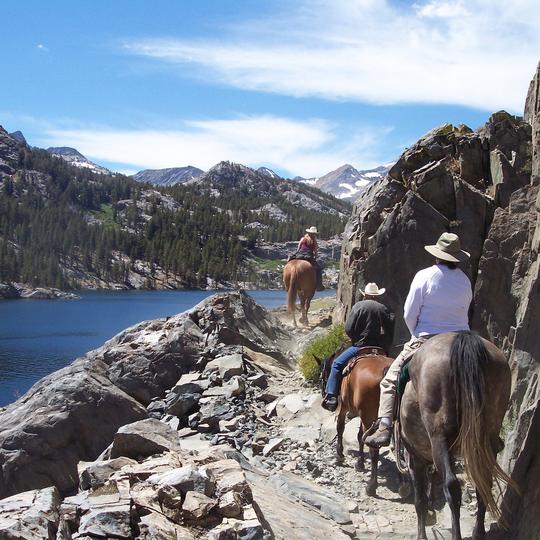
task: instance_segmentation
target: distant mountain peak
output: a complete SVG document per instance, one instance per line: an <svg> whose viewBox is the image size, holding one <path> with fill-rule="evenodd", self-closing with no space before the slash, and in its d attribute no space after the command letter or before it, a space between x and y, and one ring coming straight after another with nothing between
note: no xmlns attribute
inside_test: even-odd
<svg viewBox="0 0 540 540"><path fill-rule="evenodd" d="M9 136L21 143L27 145L27 142L23 134L20 130L18 130L11 133L9 133Z"/></svg>
<svg viewBox="0 0 540 540"><path fill-rule="evenodd" d="M318 177L305 179L297 177L300 182L314 186L343 200L353 201L373 182L385 176L392 165L382 165L372 169L362 170L358 170L350 164L345 164L322 176Z"/></svg>
<svg viewBox="0 0 540 540"><path fill-rule="evenodd" d="M111 175L111 171L101 166L96 164L89 160L75 148L69 147L50 147L45 150L52 155L63 159L70 164L79 168L89 169L93 172L100 174L104 174Z"/></svg>
<svg viewBox="0 0 540 540"><path fill-rule="evenodd" d="M56 156L75 156L86 160L86 157L74 148L70 147L50 147L45 150L50 153Z"/></svg>

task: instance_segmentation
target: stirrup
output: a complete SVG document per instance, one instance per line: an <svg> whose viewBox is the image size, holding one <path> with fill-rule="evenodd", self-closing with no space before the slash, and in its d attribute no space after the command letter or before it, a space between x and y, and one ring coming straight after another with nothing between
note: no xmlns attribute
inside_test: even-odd
<svg viewBox="0 0 540 540"><path fill-rule="evenodd" d="M362 437L362 442L365 443L365 439L369 436L373 434L378 428L379 427L380 419L376 419L372 424L364 433Z"/></svg>

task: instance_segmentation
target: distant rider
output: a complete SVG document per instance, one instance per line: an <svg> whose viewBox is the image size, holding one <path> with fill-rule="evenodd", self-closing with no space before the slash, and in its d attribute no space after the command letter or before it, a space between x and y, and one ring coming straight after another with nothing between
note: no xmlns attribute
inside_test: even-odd
<svg viewBox="0 0 540 540"><path fill-rule="evenodd" d="M331 411L335 411L338 405L338 398L340 391L343 371L347 365L360 351L362 347L381 347L387 355L393 340L395 318L390 309L376 299L385 292L384 288L379 289L376 283L368 283L362 293L365 298L354 305L346 321L345 330L353 344L334 360L326 387L326 395L321 406Z"/></svg>
<svg viewBox="0 0 540 540"><path fill-rule="evenodd" d="M452 233L443 233L435 245L424 246L426 250L435 257L435 265L418 272L413 279L404 307L404 318L412 337L404 346L403 350L394 361L380 384L381 392L378 416L378 430L364 440L371 447L381 447L390 444L396 389L401 368L427 339L440 333L469 330L468 314L472 299L472 289L470 280L457 266L458 262L466 261L471 255L461 249L459 237Z"/></svg>
<svg viewBox="0 0 540 540"><path fill-rule="evenodd" d="M322 264L316 260L318 256L318 246L317 239L318 231L316 227L313 226L306 230L306 234L300 239L295 257L297 258L309 260L312 264L316 272L317 285L316 290L321 292L325 289L322 283Z"/></svg>

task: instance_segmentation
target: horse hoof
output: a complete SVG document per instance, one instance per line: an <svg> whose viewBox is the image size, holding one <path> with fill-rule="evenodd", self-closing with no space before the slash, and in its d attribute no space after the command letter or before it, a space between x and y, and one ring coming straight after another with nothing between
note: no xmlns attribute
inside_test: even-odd
<svg viewBox="0 0 540 540"><path fill-rule="evenodd" d="M357 462L355 465L355 470L358 472L363 472L365 471L365 467L364 463Z"/></svg>
<svg viewBox="0 0 540 540"><path fill-rule="evenodd" d="M337 456L335 460L335 464L339 466L343 466L344 464L344 456Z"/></svg>
<svg viewBox="0 0 540 540"><path fill-rule="evenodd" d="M405 483L400 484L398 492L401 498L405 499L408 498L411 492L411 487L409 483L405 482Z"/></svg>
<svg viewBox="0 0 540 540"><path fill-rule="evenodd" d="M376 495L377 485L376 483L373 484L369 483L368 484L366 487L366 494L369 496L373 497Z"/></svg>
<svg viewBox="0 0 540 540"><path fill-rule="evenodd" d="M427 511L425 520L426 526L432 526L436 525L437 521L436 511Z"/></svg>

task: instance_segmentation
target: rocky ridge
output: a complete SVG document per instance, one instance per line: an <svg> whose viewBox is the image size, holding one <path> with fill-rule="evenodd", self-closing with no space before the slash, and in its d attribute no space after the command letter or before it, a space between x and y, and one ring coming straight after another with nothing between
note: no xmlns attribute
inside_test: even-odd
<svg viewBox="0 0 540 540"><path fill-rule="evenodd" d="M357 202L345 230L342 250L340 287L338 293L338 317L343 319L351 307L360 297L360 291L368 281L383 281L390 268L399 272L399 278L387 284L386 300L392 309L400 314L412 278L419 269L433 263L423 246L434 243L443 231L455 232L461 237L465 249L471 253L470 263L466 270L474 283L484 245L496 208L505 208L510 204L510 193L525 187L530 182L531 152L531 127L522 119L501 111L492 115L484 127L475 132L464 126L444 125L428 133L402 155L386 177L368 188ZM403 343L409 334L401 318L397 324L396 343Z"/></svg>
<svg viewBox="0 0 540 540"><path fill-rule="evenodd" d="M540 105L540 65L528 92L524 118L516 117L502 111L493 114L484 127L474 132L465 126L445 125L430 132L404 153L385 178L369 188L357 202L344 234L337 316L343 319L367 282L374 281L387 288L386 301L397 314L401 314L410 283L415 273L433 262L422 246L434 243L443 231L459 233L464 249L471 252L470 263L465 270L471 277L474 289L472 328L503 349L509 359L513 378L511 402L503 427L506 449L501 459L522 492L520 497L510 490L505 495L505 517L511 528L503 538L524 540L540 538L540 523L537 510L540 503L540 490L536 481L540 468L540 436L539 378L540 343L535 328L540 306L538 271L539 267ZM401 344L409 338L403 319L399 316L395 344Z"/></svg>
<svg viewBox="0 0 540 540"><path fill-rule="evenodd" d="M365 492L366 472L354 472L352 455L342 468L334 465L335 416L320 408L321 393L305 384L293 366L296 353L308 339L324 331L322 327L295 331L241 293L218 294L181 315L135 325L68 367L38 382L28 393L0 414L0 536L4 538L55 539L129 538L158 540L207 538L218 540L240 539L387 538L415 538L414 508L397 497L397 476L389 453L383 454L377 499L368 497ZM348 451L356 450L357 419L348 424L345 438ZM449 538L447 518L442 510L433 529L442 538ZM314 315L318 325L328 325L328 314ZM465 497L474 513L474 501L467 489ZM464 519L466 530L471 520Z"/></svg>
<svg viewBox="0 0 540 540"><path fill-rule="evenodd" d="M148 182L156 185L167 186L172 186L180 183L184 183L192 181L202 175L204 171L196 167L190 166L181 167L158 169L148 169L140 171L133 175L132 176L133 179L140 182Z"/></svg>

